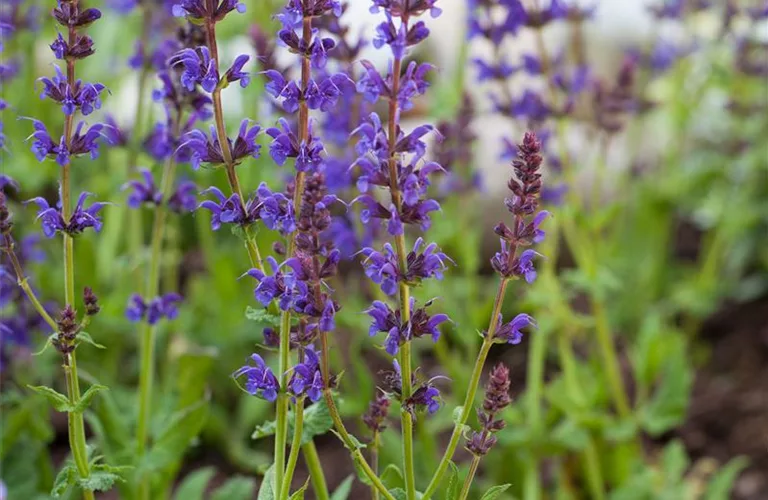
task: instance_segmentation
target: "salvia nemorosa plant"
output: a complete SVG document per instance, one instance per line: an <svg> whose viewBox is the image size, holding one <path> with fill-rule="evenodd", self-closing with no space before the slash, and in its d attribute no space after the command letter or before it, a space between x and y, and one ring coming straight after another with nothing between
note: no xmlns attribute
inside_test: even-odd
<svg viewBox="0 0 768 500"><path fill-rule="evenodd" d="M729 155L730 183L752 178L747 152L765 126L760 117L768 105L747 92L766 74L765 43L755 36L768 15L765 7L676 0L649 7L658 27L684 25L684 38L660 36L643 47L622 49L616 69L603 70L586 47L597 5L559 0L478 0L471 2L467 37L483 56L470 59L471 83L444 78L430 62L433 23L444 6L436 0L370 0L374 24L369 31L353 20L355 4L334 0L284 0L271 28L258 16L267 8L235 0L109 0L109 16L139 29L116 37L125 50L108 56L109 70L135 87L86 81L107 44L87 30L102 14L78 0L60 0L52 12L58 34L49 42L56 64L27 66L14 55L36 19L33 9L16 0L0 6L0 84L13 86L34 68L51 67L37 82L34 106L15 93L3 94L2 161L46 161L29 180L41 196L26 196L27 177L0 175L0 377L11 382L13 394L1 402L20 409L2 441L30 442L23 423L34 422L34 440L51 439L35 401L15 396L30 379L52 380L67 393L44 386L31 387L66 415L71 458L54 481L41 460L35 489L53 487L52 498L74 485L87 499L119 482L121 498L152 499L191 494L237 499L254 497L252 478L215 491L201 482L213 469L203 469L178 482L183 455L198 444L211 446L240 471L265 475L258 498L299 499L310 486L319 500L344 497L354 475L331 496L324 474L338 464L321 461L329 429L373 499L472 499L478 487L504 480L481 498L499 496L506 487L528 500L537 500L555 489L600 500L621 487L668 488L666 475L628 479L631 466L644 457L639 434L660 435L685 407L687 359L676 322L694 331L703 317L700 296L717 287L734 229L725 216L706 240L699 268L674 269L675 286L664 279L665 248L621 262L613 250L629 251L633 223L643 223L639 247L663 239L680 209L670 193L709 188L710 178L688 183L644 165L618 180L631 208L608 210L607 151L665 106L665 78L673 77L675 98L690 103L716 84L727 107L726 120L747 122L742 133L713 140ZM505 120L502 160L511 164L501 222L485 232L474 220L486 206L473 153L488 134L481 123L488 109ZM692 61L707 49L695 32L694 19L715 13L722 39L734 39L730 66L699 89ZM576 137L581 130L599 159L591 193L578 189ZM635 288L641 324L621 315L617 281L655 285ZM76 363L95 328L114 336L103 356ZM27 158L4 146L17 142L7 115L19 111L32 150ZM669 165L683 161L688 132L681 131L662 154ZM238 442L257 423L253 437L274 436L273 451L252 450ZM530 349L524 381L507 360L524 340ZM219 258L228 239L245 247L241 260ZM641 330L642 344L613 341L612 332ZM36 337L48 334L46 357L28 358ZM565 31L566 46L549 49L549 29ZM112 105L128 88L136 93L128 111ZM694 113L678 103L672 123L689 123ZM432 125L423 114L428 108L452 119ZM230 303L249 302L246 327ZM623 271L641 262L657 280ZM513 59L511 47L527 36L533 43ZM484 231L494 248L483 260L479 242ZM63 275L65 292L60 298L48 288ZM687 294L661 295L670 287L692 286ZM8 472L0 490L20 491ZM51 244L63 242L63 262L58 265ZM116 389L93 400L105 379ZM45 169L57 172L57 185L45 184ZM40 370L55 355L64 367ZM454 81L457 93L431 87ZM56 108L53 119L41 119L44 107ZM665 337L650 338L655 320ZM228 36L255 21L242 38ZM30 276L52 265L64 271ZM559 241L566 243L567 257L558 259ZM301 487L302 461L310 477ZM45 455L45 445L23 451ZM660 213L666 227L648 220ZM98 271L81 266L94 259ZM25 229L33 218L37 235Z"/></svg>

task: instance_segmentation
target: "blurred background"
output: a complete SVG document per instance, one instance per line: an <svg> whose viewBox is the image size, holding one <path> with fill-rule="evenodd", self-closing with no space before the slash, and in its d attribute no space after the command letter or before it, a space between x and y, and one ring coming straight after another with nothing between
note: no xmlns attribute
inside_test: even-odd
<svg viewBox="0 0 768 500"><path fill-rule="evenodd" d="M426 20L432 35L411 57L436 65L429 90L404 117L405 128L427 122L439 125L446 141L429 145L448 171L433 187L442 208L428 234L455 262L441 282L425 283L415 294L452 318L440 342L416 345L422 375L448 377L441 411L418 422L417 474L427 483L453 426L452 411L462 401L482 331L487 328L497 281L489 262L499 245L492 227L510 217L504 206L515 147L527 129L546 138L544 207L553 214L541 277L531 288L515 282L504 308L505 318L524 311L537 318L540 326L518 345L494 346L487 368L500 361L511 367L513 403L497 446L485 459L470 498L480 498L490 484L511 483L501 498L768 499L768 6L765 2L685 0L666 13L658 3L635 0L598 0L572 7L568 16L493 43L469 29L491 3L493 16L504 17L505 2L440 0L441 17ZM271 462L272 440L262 427L272 416L272 405L241 392L230 376L253 351L263 353L265 321L254 314L253 282L236 279L250 267L240 240L227 230L212 232L207 211L171 217L162 262L162 289L184 295L179 318L158 328L158 380L151 434L156 442L168 436L168 423L192 402L203 401L170 455L158 462L157 498L181 498L193 479L203 484L206 498L255 498L256 485ZM111 119L126 140L102 145L97 160L76 160L72 184L106 203L103 231L77 237L76 284L95 288L103 309L88 331L106 349L82 348L81 378L111 387L86 416L89 439L110 462L130 465L138 368L136 326L125 318L126 303L142 286L148 257L152 210L128 211L123 186L140 165L158 173L162 167L142 142L165 113L150 97L158 83L152 66L130 67L142 39L148 47L177 34L184 21L170 17L162 4L93 4L103 9L103 18L89 29L97 53L78 66L78 77L108 86L101 109L87 117L88 124ZM16 180L20 187L3 186L15 217L15 238L27 246L25 273L53 312L61 307L63 283L60 243L42 237L33 208L22 201L38 196L55 201L60 167L53 161L38 162L25 141L32 132L31 116L44 121L51 131L61 130L63 118L55 103L40 99L40 77L54 74L50 44L56 33L47 2L3 0L0 13L19 27L12 35L4 31L2 61L16 70L0 75L4 102L0 172ZM29 392L26 384L63 386L59 355L53 349L34 356L49 335L19 293L3 259L2 308L2 478L9 500L47 498L57 471L68 455L66 417ZM334 371L343 371L341 411L350 428L367 438L361 419L391 361L367 333L370 319L362 313L381 293L365 279L359 258L349 251L333 284L342 305L333 351ZM250 72L295 64L295 55L272 45L281 1L248 1L246 14L229 16L218 27L223 62L248 53ZM224 108L230 131L245 117L272 127L281 114L264 92L264 79L258 75L246 90L234 85L224 91ZM331 432L319 432L315 439L330 487L350 488L349 498L367 498L369 489L357 478L346 450ZM263 156L239 166L242 185L252 192L262 180L278 190L291 170L273 164L263 139ZM370 13L368 1L352 0L341 19L349 41L370 40L383 15ZM550 68L480 81L481 62L505 60L523 66L526 56L541 57L545 51ZM632 410L622 415L614 406L600 333L607 333ZM341 141L328 151L341 162L339 196L348 201L355 197L349 154L354 144ZM223 172L180 166L180 175L200 187L226 186ZM382 468L401 459L395 411L381 445ZM338 218L351 231L353 248L384 240L361 229L356 208ZM547 112L498 106L498 96L508 93L521 101L527 91L548 105ZM387 53L368 44L349 65L354 73L365 58L386 69ZM123 484L102 498L134 498L131 486ZM268 249L278 236L264 229L257 238ZM572 79L584 67L589 71L578 91ZM301 461L295 484L302 485L308 473ZM466 466L470 454L460 448L455 462Z"/></svg>

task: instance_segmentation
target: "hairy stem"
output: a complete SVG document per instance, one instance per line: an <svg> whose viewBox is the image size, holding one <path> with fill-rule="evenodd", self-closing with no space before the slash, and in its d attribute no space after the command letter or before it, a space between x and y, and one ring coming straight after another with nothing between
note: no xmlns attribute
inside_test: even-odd
<svg viewBox="0 0 768 500"><path fill-rule="evenodd" d="M89 477L90 473L88 460L83 418L83 414L79 412L69 412L68 429L70 443L73 459L77 468L79 476L84 479ZM68 396L71 404L76 405L80 400L80 392L75 351L73 351L66 356L64 365ZM87 500L94 500L94 493L89 490L83 490L83 497Z"/></svg>
<svg viewBox="0 0 768 500"><path fill-rule="evenodd" d="M377 430L373 432L373 436L371 444L369 445L370 455L370 460L371 468L374 474L378 475L379 463L379 458L380 436L379 432ZM371 489L372 500L379 500L380 497L379 492L372 484Z"/></svg>
<svg viewBox="0 0 768 500"><path fill-rule="evenodd" d="M459 500L466 500L468 496L471 485L473 481L479 465L481 458L479 455L475 455L472 461L467 475L463 484L461 492L459 496Z"/></svg>
<svg viewBox="0 0 768 500"><path fill-rule="evenodd" d="M303 426L304 402L304 398L300 397L296 402L294 406L295 419L293 433L293 439L291 445L291 449L279 494L278 500L288 500L293 476L301 447L301 441Z"/></svg>
<svg viewBox="0 0 768 500"><path fill-rule="evenodd" d="M460 417L456 423L447 448L427 488L422 497L423 500L427 500L435 493L460 441L465 423L472 412L472 407L479 385L482 370L493 342L493 338L498 324L498 318L500 314L508 283L510 278L501 278L494 303L488 330L485 338L477 357L470 380L468 390L462 408Z"/></svg>

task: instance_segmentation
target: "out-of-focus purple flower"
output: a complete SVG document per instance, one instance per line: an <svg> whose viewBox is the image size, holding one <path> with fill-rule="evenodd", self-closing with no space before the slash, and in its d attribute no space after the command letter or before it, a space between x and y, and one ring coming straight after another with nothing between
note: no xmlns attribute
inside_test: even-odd
<svg viewBox="0 0 768 500"><path fill-rule="evenodd" d="M108 113L104 115L104 120L102 132L102 135L111 146L116 146L120 147L128 145L129 139L125 130L119 126L112 115Z"/></svg>
<svg viewBox="0 0 768 500"><path fill-rule="evenodd" d="M123 190L130 190L128 198L128 205L130 208L137 209L144 203L155 205L160 205L162 201L162 194L156 187L151 171L141 167L140 172L143 179L141 180L135 179L128 182L123 185Z"/></svg>
<svg viewBox="0 0 768 500"><path fill-rule="evenodd" d="M79 197L76 205L68 221L65 221L61 211L61 201L58 202L55 208L50 206L44 198L40 197L33 198L25 203L34 203L39 207L37 218L41 223L43 231L46 237L51 238L58 232L69 234L71 236L82 233L86 228L92 228L98 233L102 227L102 222L98 214L106 204L104 203L92 203L90 207L86 208L84 206L85 201L92 193L82 192Z"/></svg>
<svg viewBox="0 0 768 500"><path fill-rule="evenodd" d="M413 107L413 98L424 94L429 86L425 75L435 67L427 63L417 63L413 61L408 64L405 73L401 76L400 85L396 96L400 110L407 111ZM357 89L367 101L374 102L381 98L393 98L393 76L391 67L386 77L382 77L376 68L370 61L362 60L361 63L364 69L364 73L357 83Z"/></svg>
<svg viewBox="0 0 768 500"><path fill-rule="evenodd" d="M43 123L37 120L32 120L34 125L34 131L27 140L33 139L31 149L40 162L47 157L55 158L58 163L63 166L68 164L72 157L90 153L91 159L98 158L99 146L97 140L102 136L103 124L94 124L84 132L85 122L79 122L73 134L68 148L63 136L57 144L52 139Z"/></svg>
<svg viewBox="0 0 768 500"><path fill-rule="evenodd" d="M537 328L537 322L529 315L522 313L514 317L511 321L504 323L501 315L498 316L497 323L493 338L499 341L511 344L518 344L522 341L523 334L520 330L527 328Z"/></svg>
<svg viewBox="0 0 768 500"><path fill-rule="evenodd" d="M212 1L206 0L182 0L173 5L172 12L175 17L185 17L192 22L200 23L206 21L217 22L222 20L229 13L235 10L240 13L246 12L246 5L236 0L216 0Z"/></svg>
<svg viewBox="0 0 768 500"><path fill-rule="evenodd" d="M192 212L197 208L197 187L192 181L181 181L178 184L174 192L168 200L168 207L173 211L177 213Z"/></svg>
<svg viewBox="0 0 768 500"><path fill-rule="evenodd" d="M260 356L254 353L251 356L254 365L246 365L234 372L232 376L237 379L246 374L246 382L245 387L246 391L252 395L260 397L270 402L275 401L280 388L278 379Z"/></svg>
<svg viewBox="0 0 768 500"><path fill-rule="evenodd" d="M289 391L296 397L306 395L311 401L316 402L322 397L323 383L322 376L320 368L319 359L313 348L309 347L304 351L305 357L304 361L296 365L293 369L293 374L289 382Z"/></svg>
<svg viewBox="0 0 768 500"><path fill-rule="evenodd" d="M182 301L182 297L176 293L169 293L152 299L148 302L138 294L135 294L130 297L125 313L128 320L135 322L146 320L148 324L154 325L164 318L171 320L175 319L178 315L178 311L177 304Z"/></svg>

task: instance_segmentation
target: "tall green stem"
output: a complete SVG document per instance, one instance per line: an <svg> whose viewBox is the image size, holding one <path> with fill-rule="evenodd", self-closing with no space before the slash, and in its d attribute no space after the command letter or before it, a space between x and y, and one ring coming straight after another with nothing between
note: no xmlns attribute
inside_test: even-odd
<svg viewBox="0 0 768 500"><path fill-rule="evenodd" d="M630 416L631 410L627 395L624 388L623 379L617 354L612 341L610 327L606 310L602 299L597 297L593 297L592 302L592 310L595 317L597 339L601 357L614 404L620 417L624 418Z"/></svg>
<svg viewBox="0 0 768 500"><path fill-rule="evenodd" d="M330 498L328 487L322 467L322 464L313 440L302 446L302 451L306 465L309 471L311 481L316 500L329 500Z"/></svg>
<svg viewBox="0 0 768 500"><path fill-rule="evenodd" d="M422 497L423 500L428 500L436 491L461 439L465 423L472 412L472 407L478 388L484 365L493 342L493 338L495 334L509 278L502 278L499 284L486 337L477 356L466 395L464 401L459 418L454 427L448 446L428 486Z"/></svg>
<svg viewBox="0 0 768 500"><path fill-rule="evenodd" d="M87 479L90 475L83 419L82 413L70 412L68 416L68 422L70 447L81 479ZM74 259L74 246L72 236L63 232L65 304L74 310L75 298ZM67 390L70 403L77 404L81 399L75 352L71 351L65 359L65 374L67 381ZM70 174L71 161L62 166L61 191L62 215L65 221L69 221L72 213L71 200L71 183ZM68 150L70 148L74 121L74 113L65 116L64 137ZM71 89L75 87L75 65L73 59L68 59L67 64L67 81ZM70 26L68 33L68 41L71 46L76 42L77 36L74 28ZM94 499L93 491L84 490L83 495L86 500ZM76 9L78 0L74 0Z"/></svg>
<svg viewBox="0 0 768 500"><path fill-rule="evenodd" d="M138 457L142 457L146 449L151 411L152 396L154 383L156 328L147 322L142 322L139 336L140 344L139 402L138 407L136 445ZM162 202L155 208L149 265L144 292L145 299L150 300L158 295L160 287L162 253L168 212L167 201L172 194L176 173L176 162L173 154L166 162L163 172L161 183ZM140 486L140 494L142 498L150 498L149 477L144 477ZM174 138L178 136L181 128L182 114L179 110L176 115L173 130Z"/></svg>
<svg viewBox="0 0 768 500"><path fill-rule="evenodd" d="M293 433L293 439L291 445L291 449L279 494L278 500L288 500L290 493L290 487L301 447L301 441L303 428L304 398L302 397L297 400L294 406L295 419Z"/></svg>
<svg viewBox="0 0 768 500"><path fill-rule="evenodd" d="M467 500L471 485L473 481L479 465L481 458L479 455L475 455L472 461L467 475L463 484L461 492L459 496L459 500Z"/></svg>
<svg viewBox="0 0 768 500"><path fill-rule="evenodd" d="M528 427L533 434L537 442L541 436L541 404L545 361L548 331L542 328L535 335L531 336L531 346L527 369L527 409ZM539 463L537 450L534 449L526 462L525 485L525 500L538 500L541 496L541 486L538 468Z"/></svg>

